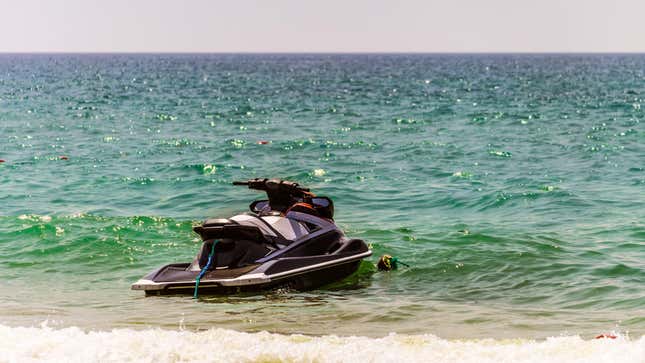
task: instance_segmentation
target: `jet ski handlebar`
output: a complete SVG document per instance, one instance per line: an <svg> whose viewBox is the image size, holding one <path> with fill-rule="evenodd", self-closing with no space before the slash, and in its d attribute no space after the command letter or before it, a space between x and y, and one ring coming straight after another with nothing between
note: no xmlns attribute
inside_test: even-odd
<svg viewBox="0 0 645 363"><path fill-rule="evenodd" d="M298 183L276 179L258 178L245 181L234 181L232 185L248 186L248 188L266 192L269 200L270 210L285 213L290 210L299 211L292 208L296 207L302 209L309 213L312 208L316 214L325 218L333 219L334 210L333 203L328 197L317 197L311 192L309 188L300 187ZM255 208L256 200L250 207L252 211L257 212Z"/></svg>
<svg viewBox="0 0 645 363"><path fill-rule="evenodd" d="M258 190L275 193L287 193L296 196L302 196L309 193L310 189L308 188L300 187L298 183L276 179L257 178L244 181L234 181L232 185L244 186L248 186L248 188Z"/></svg>
<svg viewBox="0 0 645 363"><path fill-rule="evenodd" d="M298 183L297 183L275 179L257 178L244 181L237 181L233 182L233 185L244 185L251 189L265 191L268 197L271 209L285 213L288 209L288 208L296 203L304 200L307 201L311 199L314 195L310 193L308 188L300 187Z"/></svg>

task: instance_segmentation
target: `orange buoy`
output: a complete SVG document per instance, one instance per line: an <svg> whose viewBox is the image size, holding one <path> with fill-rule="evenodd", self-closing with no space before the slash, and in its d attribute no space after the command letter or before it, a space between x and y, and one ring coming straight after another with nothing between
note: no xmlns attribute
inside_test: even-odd
<svg viewBox="0 0 645 363"><path fill-rule="evenodd" d="M59 159L63 160L67 160L70 159L66 156L63 155L59 157Z"/></svg>
<svg viewBox="0 0 645 363"><path fill-rule="evenodd" d="M0 159L0 163L4 163L6 161L4 159Z"/></svg>
<svg viewBox="0 0 645 363"><path fill-rule="evenodd" d="M597 336L596 335L595 339L601 339L605 338L612 339L616 339L617 337L615 335L611 334L601 334Z"/></svg>
<svg viewBox="0 0 645 363"><path fill-rule="evenodd" d="M260 145L265 145L270 143L270 141L262 140L261 140L256 143Z"/></svg>

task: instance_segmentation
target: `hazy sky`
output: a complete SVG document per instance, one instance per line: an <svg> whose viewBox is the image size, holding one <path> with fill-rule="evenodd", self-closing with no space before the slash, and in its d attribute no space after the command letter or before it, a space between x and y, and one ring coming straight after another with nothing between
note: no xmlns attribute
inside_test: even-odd
<svg viewBox="0 0 645 363"><path fill-rule="evenodd" d="M0 0L0 52L321 52L645 52L645 0L639 0L414 0L368 1L334 0L313 1L299 0L269 0L261 1L239 0L222 1L212 0L65 0Z"/></svg>

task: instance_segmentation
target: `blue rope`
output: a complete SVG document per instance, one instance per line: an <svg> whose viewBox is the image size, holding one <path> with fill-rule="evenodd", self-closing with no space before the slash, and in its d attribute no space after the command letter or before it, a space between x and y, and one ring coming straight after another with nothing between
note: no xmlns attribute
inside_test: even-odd
<svg viewBox="0 0 645 363"><path fill-rule="evenodd" d="M198 289L200 281L203 276L210 267L211 265L214 254L215 245L216 245L218 241L214 240L212 244L210 254L209 254L207 263L202 269L198 275L195 282L195 286L193 299L197 299L198 297Z"/></svg>
<svg viewBox="0 0 645 363"><path fill-rule="evenodd" d="M400 264L407 267L409 267L411 266L401 261L396 257L393 257L392 259L392 263L395 269L397 268L397 264Z"/></svg>

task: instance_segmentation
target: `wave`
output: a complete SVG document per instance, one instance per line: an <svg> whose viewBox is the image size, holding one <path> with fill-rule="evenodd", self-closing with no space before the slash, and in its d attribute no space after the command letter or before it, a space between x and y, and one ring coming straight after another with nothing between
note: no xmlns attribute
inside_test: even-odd
<svg viewBox="0 0 645 363"><path fill-rule="evenodd" d="M525 362L605 362L609 361L632 362L641 362L645 360L645 336L635 339L620 334L614 339L585 340L577 336L552 337L541 341L521 339L446 340L430 334L418 335L391 334L380 338L370 338L357 336L345 337L330 335L322 336L288 335L274 334L266 332L246 333L223 329L200 331L149 329L145 330L117 329L109 331L85 331L76 327L57 329L49 327L45 323L40 327L12 327L0 325L0 361L31 362L88 362L93 361L110 362L114 361L155 362L383 362L403 361L408 362L497 362L502 361Z"/></svg>

